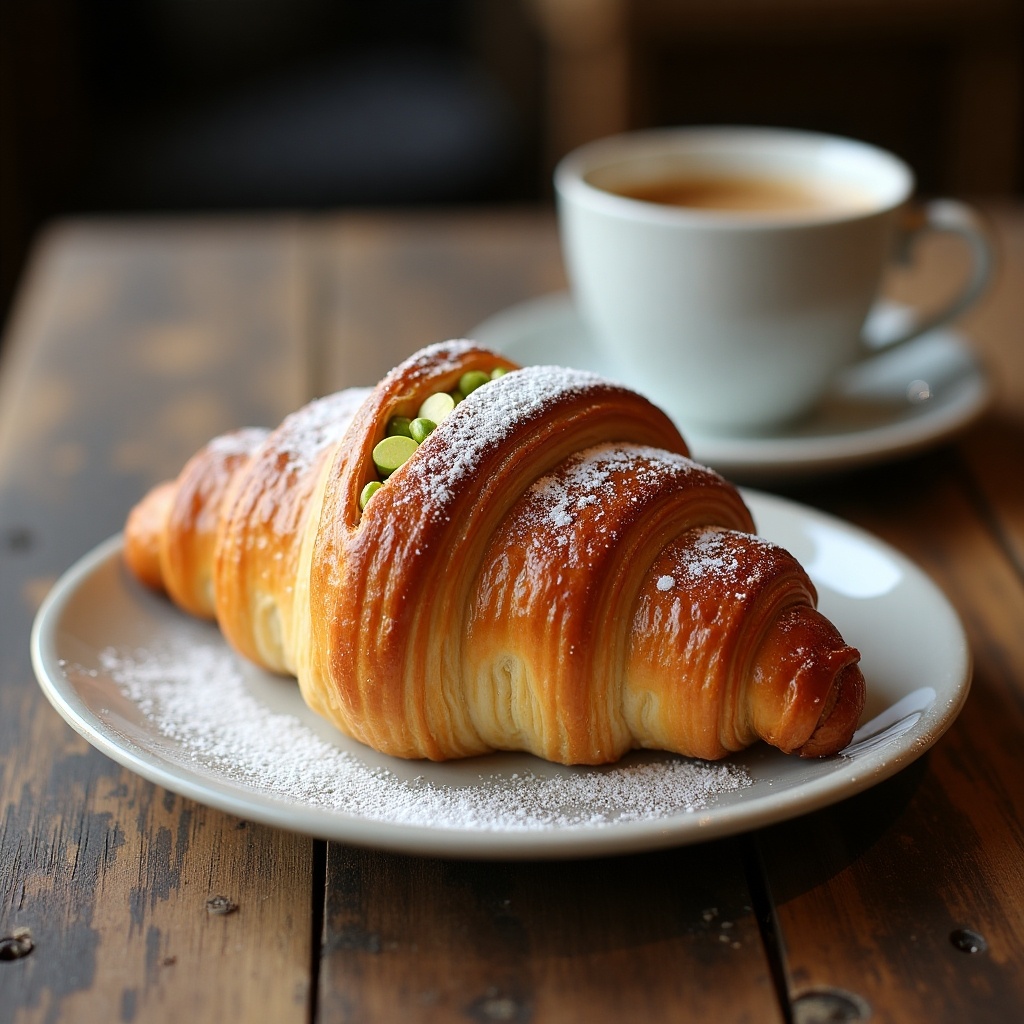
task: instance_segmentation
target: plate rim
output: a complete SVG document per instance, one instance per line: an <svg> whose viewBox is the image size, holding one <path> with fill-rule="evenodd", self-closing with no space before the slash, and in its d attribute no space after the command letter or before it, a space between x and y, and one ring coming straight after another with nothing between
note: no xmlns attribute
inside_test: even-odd
<svg viewBox="0 0 1024 1024"><path fill-rule="evenodd" d="M42 602L33 622L30 641L32 665L39 685L52 706L75 731L111 759L153 783L203 804L245 819L326 840L408 854L468 859L541 860L629 854L691 844L751 831L822 809L866 790L896 774L930 749L952 725L967 699L972 682L973 660L961 618L943 591L922 568L891 545L852 523L792 500L745 488L741 491L757 516L758 505L822 522L878 547L927 590L949 616L960 664L953 667L957 681L938 711L936 699L900 740L895 755L867 754L858 760L854 777L840 764L836 771L745 804L679 813L664 818L612 823L601 828L571 825L531 830L490 830L376 821L329 808L302 807L301 802L203 777L149 750L144 757L125 737L121 743L92 710L68 675L51 671L50 661L61 664L57 643L62 614L80 590L113 559L119 559L124 540L119 532L96 545L64 572Z"/></svg>

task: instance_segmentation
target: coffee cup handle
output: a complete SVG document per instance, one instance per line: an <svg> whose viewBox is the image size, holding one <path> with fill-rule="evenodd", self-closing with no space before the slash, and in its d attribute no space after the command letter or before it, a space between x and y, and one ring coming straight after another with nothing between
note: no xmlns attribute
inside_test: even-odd
<svg viewBox="0 0 1024 1024"><path fill-rule="evenodd" d="M937 199L925 203L913 210L901 227L896 249L897 261L904 264L911 263L913 247L920 238L931 232L939 232L959 236L969 245L971 259L971 269L967 279L960 289L944 307L893 336L880 338L871 352L864 352L866 356L890 349L920 336L953 320L975 303L988 287L994 270L995 254L990 235L978 214L968 204L952 199Z"/></svg>

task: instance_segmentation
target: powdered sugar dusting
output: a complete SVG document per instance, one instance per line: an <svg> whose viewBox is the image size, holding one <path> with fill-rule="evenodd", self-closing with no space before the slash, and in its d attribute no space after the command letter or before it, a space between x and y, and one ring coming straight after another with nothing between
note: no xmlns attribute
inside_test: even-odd
<svg viewBox="0 0 1024 1024"><path fill-rule="evenodd" d="M367 388L351 388L314 400L285 418L269 440L276 450L283 455L286 468L295 473L305 473L324 448L339 441L344 434L356 412L371 390Z"/></svg>
<svg viewBox="0 0 1024 1024"><path fill-rule="evenodd" d="M566 769L530 759L531 770L475 774L488 759L475 759L472 770L463 769L456 783L438 781L436 765L398 762L392 771L386 759L347 740L332 744L297 714L272 710L246 678L233 654L221 643L180 639L139 651L103 650L100 668L160 735L173 742L185 764L207 769L275 798L380 823L448 829L518 831L571 827L598 828L623 822L661 819L706 808L720 796L752 784L746 772L734 765L687 760L666 755L654 760L641 758L610 767Z"/></svg>
<svg viewBox="0 0 1024 1024"><path fill-rule="evenodd" d="M674 571L682 576L682 586L692 586L711 579L734 584L740 583L750 588L756 584L763 570L763 560L758 554L770 547L769 543L754 535L741 535L734 531L716 527L705 527L693 532L690 544L678 549L678 563ZM746 555L741 566L740 553Z"/></svg>
<svg viewBox="0 0 1024 1024"><path fill-rule="evenodd" d="M244 428L226 433L213 438L207 445L208 450L226 459L250 455L264 441L268 434L267 429L255 428Z"/></svg>
<svg viewBox="0 0 1024 1024"><path fill-rule="evenodd" d="M715 573L733 575L738 567L738 563L735 546L727 543L728 533L716 527L709 527L700 531L691 547L687 551L688 558L683 562L684 571L694 577Z"/></svg>
<svg viewBox="0 0 1024 1024"><path fill-rule="evenodd" d="M410 463L405 479L406 500L418 503L425 499L438 507L451 501L461 482L473 476L483 456L522 429L522 425L541 415L561 398L579 394L589 389L614 386L590 372L552 366L530 366L505 375L498 380L473 391L420 446L418 458Z"/></svg>
<svg viewBox="0 0 1024 1024"><path fill-rule="evenodd" d="M387 380L393 375L408 378L415 382L425 377L446 373L459 367L459 360L467 353L479 348L476 342L466 339L451 339L428 345L420 349L392 371Z"/></svg>
<svg viewBox="0 0 1024 1024"><path fill-rule="evenodd" d="M571 458L554 472L538 480L530 489L529 496L534 506L530 513L552 532L555 543L566 546L574 539L573 528L581 511L610 503L618 497L621 487L619 477L627 473L633 481L631 491L633 501L640 501L643 490L657 487L668 479L680 480L697 476L713 477L712 471L679 454L643 445L626 445L602 444L586 450Z"/></svg>

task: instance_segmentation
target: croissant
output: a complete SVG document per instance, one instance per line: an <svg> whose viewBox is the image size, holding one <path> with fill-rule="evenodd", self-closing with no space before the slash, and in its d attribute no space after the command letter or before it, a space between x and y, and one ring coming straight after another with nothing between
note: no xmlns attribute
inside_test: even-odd
<svg viewBox="0 0 1024 1024"><path fill-rule="evenodd" d="M500 750L523 750L562 764L605 764L638 747L715 760L760 740L805 757L832 755L849 743L865 701L858 653L816 609L815 587L793 556L759 536L739 492L713 471L690 460L684 440L666 415L637 393L580 370L516 365L470 341L452 341L425 348L389 373L374 389L351 389L314 401L271 431L244 430L212 440L189 461L175 481L157 486L130 512L125 529L125 560L135 575L192 614L213 617L234 649L270 671L294 675L307 704L355 739L390 755L441 760ZM381 484L374 456L390 425L414 418L429 396L452 393L461 400ZM457 387L466 374L488 381L463 397Z"/></svg>

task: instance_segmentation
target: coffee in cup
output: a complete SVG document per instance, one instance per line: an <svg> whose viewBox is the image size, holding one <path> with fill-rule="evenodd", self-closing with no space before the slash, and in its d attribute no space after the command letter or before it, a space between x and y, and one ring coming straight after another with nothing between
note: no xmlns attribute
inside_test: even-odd
<svg viewBox="0 0 1024 1024"><path fill-rule="evenodd" d="M727 175L695 175L677 174L647 181L623 184L609 190L631 199L691 209L787 215L798 218L802 216L815 217L843 211L853 212L870 209L874 198L868 191L851 186L825 181L815 182L779 177Z"/></svg>

